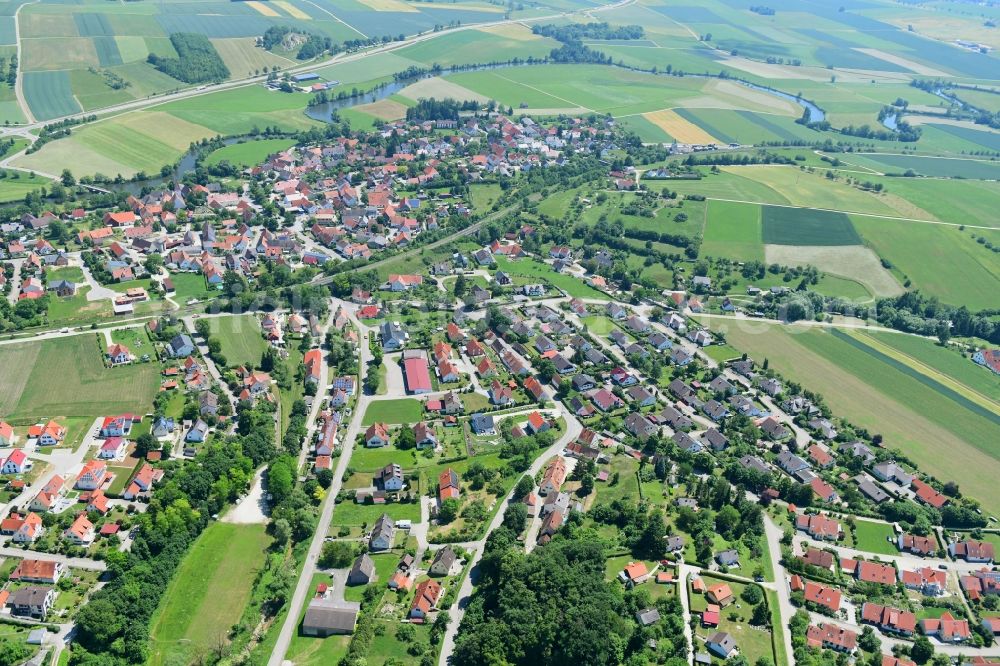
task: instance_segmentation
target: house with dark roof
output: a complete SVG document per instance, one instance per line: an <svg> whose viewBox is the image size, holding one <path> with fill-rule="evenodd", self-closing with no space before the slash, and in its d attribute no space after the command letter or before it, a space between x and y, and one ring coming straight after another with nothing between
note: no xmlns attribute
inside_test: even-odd
<svg viewBox="0 0 1000 666"><path fill-rule="evenodd" d="M429 568L429 574L433 576L448 576L457 559L457 555L450 546L445 546L437 551Z"/></svg>
<svg viewBox="0 0 1000 666"><path fill-rule="evenodd" d="M375 579L376 572L374 562L368 553L362 553L355 560L347 577L347 584L352 586L361 585L367 585Z"/></svg>
<svg viewBox="0 0 1000 666"><path fill-rule="evenodd" d="M382 514L375 524L369 538L369 550L376 551L388 550L392 548L395 532L395 522L386 514Z"/></svg>
<svg viewBox="0 0 1000 666"><path fill-rule="evenodd" d="M728 633L719 631L715 633L707 639L705 645L710 652L723 659L728 659L737 649L737 645L734 637Z"/></svg>

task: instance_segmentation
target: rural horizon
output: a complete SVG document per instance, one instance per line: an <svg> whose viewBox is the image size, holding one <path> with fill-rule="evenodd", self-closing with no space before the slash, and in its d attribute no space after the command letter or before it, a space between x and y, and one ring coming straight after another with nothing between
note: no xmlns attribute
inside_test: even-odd
<svg viewBox="0 0 1000 666"><path fill-rule="evenodd" d="M988 0L205 0L9 0L0 15L0 666L483 666L1000 666L1000 57L1000 3Z"/></svg>

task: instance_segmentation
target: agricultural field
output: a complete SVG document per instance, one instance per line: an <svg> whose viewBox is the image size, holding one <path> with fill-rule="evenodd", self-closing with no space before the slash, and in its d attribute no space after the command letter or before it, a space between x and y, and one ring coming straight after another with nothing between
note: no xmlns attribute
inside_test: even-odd
<svg viewBox="0 0 1000 666"><path fill-rule="evenodd" d="M397 55L411 60L427 64L437 63L443 66L447 66L507 60L513 55L523 59L530 57L539 58L547 56L552 49L559 47L559 42L553 39L532 34L530 27L517 24L452 33L435 40L426 41L400 50Z"/></svg>
<svg viewBox="0 0 1000 666"><path fill-rule="evenodd" d="M851 215L851 219L856 229L879 257L889 261L898 277L904 276L925 293L936 296L948 304L963 304L974 310L996 306L996 293L1000 287L1000 264L995 253L978 243L974 237L982 236L996 244L1000 243L1000 231L962 230L954 227Z"/></svg>
<svg viewBox="0 0 1000 666"><path fill-rule="evenodd" d="M264 563L266 549L270 541L263 525L241 525L226 523L213 523L197 539L179 566L172 579L152 620L150 665L174 664L178 659L188 659L198 653L207 651L224 642L231 628L239 619L252 591L250 582Z"/></svg>
<svg viewBox="0 0 1000 666"><path fill-rule="evenodd" d="M763 206L762 211L762 241L767 244L806 246L823 246L860 245L861 240L851 223L851 219L844 213L815 209L769 206Z"/></svg>
<svg viewBox="0 0 1000 666"><path fill-rule="evenodd" d="M876 154L854 154L846 158L849 162L887 174L902 175L909 171L919 176L934 178L957 178L997 180L1000 176L1000 163L983 159L961 158L949 158L915 155L908 155L880 153ZM982 150L983 146L979 144L969 143L973 150ZM984 135L988 133L978 132Z"/></svg>
<svg viewBox="0 0 1000 666"><path fill-rule="evenodd" d="M65 165L85 164L80 173L95 173L130 176L140 171L155 173L165 164L172 164L186 152L191 142L217 135L243 134L267 126L279 126L290 130L307 129L318 125L303 114L307 99L306 95L269 92L260 86L251 86L191 98L117 116L76 130L70 137L50 142L36 153L19 158L17 166L42 172L58 174Z"/></svg>
<svg viewBox="0 0 1000 666"><path fill-rule="evenodd" d="M712 200L708 204L708 213L702 248L702 252L708 256L729 258L740 261L763 260L764 256L762 240L761 209L759 205L719 201Z"/></svg>
<svg viewBox="0 0 1000 666"><path fill-rule="evenodd" d="M468 24L498 18L498 8L487 4L458 8L430 5L428 10L413 8L409 3L397 2L399 11L381 12L353 0L315 3L298 0L235 3L219 2L186 3L181 0L170 0L156 5L40 4L26 7L21 14L22 68L25 72L25 95L34 117L44 120L91 108L130 100L189 86L158 72L145 61L148 54L174 56L168 37L175 32L195 32L208 36L235 79L255 75L267 68L285 68L302 63L283 53L267 51L254 45L254 39L274 25L290 26L322 35L336 41L384 34L391 20L393 36L427 30L453 20ZM520 38L480 33L482 38L495 40L497 53ZM125 85L111 85L115 77L120 77ZM12 112L4 120L21 120ZM550 50L541 39L539 49Z"/></svg>
<svg viewBox="0 0 1000 666"><path fill-rule="evenodd" d="M129 412L144 413L159 387L159 367L154 364L139 364L109 369L104 367L96 336L84 334L57 339L13 344L0 346L0 414L11 421L34 422L34 419L79 416L93 418L102 414Z"/></svg>
<svg viewBox="0 0 1000 666"><path fill-rule="evenodd" d="M874 433L882 434L887 447L901 449L922 468L942 479L959 481L966 493L981 500L985 508L994 512L1000 511L1000 501L993 490L993 481L1000 470L1000 454L986 442L995 441L1000 427L1000 413L989 410L949 385L866 344L863 340L837 330L826 330L813 327L772 325L754 322L753 326L742 326L713 319L703 322L712 329L723 332L729 344L761 361L767 357L771 366L788 378L823 396L833 412Z"/></svg>

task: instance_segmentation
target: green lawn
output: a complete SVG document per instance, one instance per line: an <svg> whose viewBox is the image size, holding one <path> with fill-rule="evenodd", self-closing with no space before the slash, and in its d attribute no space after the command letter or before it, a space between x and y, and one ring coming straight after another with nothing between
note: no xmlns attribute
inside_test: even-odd
<svg viewBox="0 0 1000 666"><path fill-rule="evenodd" d="M403 399L381 400L373 402L367 407L362 424L366 426L376 422L384 422L390 424L412 424L421 420L422 412L422 402L412 398L401 398Z"/></svg>
<svg viewBox="0 0 1000 666"><path fill-rule="evenodd" d="M0 346L0 413L10 420L80 416L94 418L100 415L128 411L143 413L147 410L159 386L159 367L149 363L106 369L102 362L100 349L95 335L83 334L64 338Z"/></svg>
<svg viewBox="0 0 1000 666"><path fill-rule="evenodd" d="M861 520L856 520L856 539L855 548L866 552L889 555L898 555L898 550L894 541L890 543L887 539L896 537L891 525Z"/></svg>
<svg viewBox="0 0 1000 666"><path fill-rule="evenodd" d="M201 300L201 299L218 294L217 290L208 286L203 275L199 273L187 272L177 272L172 274L170 278L174 285L176 294L171 298L180 304L184 304L189 300L193 298Z"/></svg>
<svg viewBox="0 0 1000 666"><path fill-rule="evenodd" d="M208 166L216 165L224 161L234 165L247 166L253 166L262 163L271 155L285 150L295 143L290 139L263 139L233 144L216 150L205 158L204 163Z"/></svg>
<svg viewBox="0 0 1000 666"><path fill-rule="evenodd" d="M259 323L255 316L250 314L209 318L211 326L211 336L219 338L222 348L222 353L226 358L227 364L231 366L242 365L257 365L267 347L267 343L263 338Z"/></svg>
<svg viewBox="0 0 1000 666"><path fill-rule="evenodd" d="M35 174L26 174L21 172L12 171L8 172L4 172L4 177L0 178L0 202L20 201L28 193L47 186L51 181L47 178L42 177Z"/></svg>
<svg viewBox="0 0 1000 666"><path fill-rule="evenodd" d="M589 332L594 335L602 336L606 336L619 327L609 318L602 315L592 315L582 318L582 323L587 326Z"/></svg>
<svg viewBox="0 0 1000 666"><path fill-rule="evenodd" d="M362 444L356 446L351 458L351 468L360 472L371 473L392 463L400 464L406 470L429 466L434 463L434 458L425 458L424 453L413 449L404 451L398 449L394 446L386 447L368 448Z"/></svg>
<svg viewBox="0 0 1000 666"><path fill-rule="evenodd" d="M609 300L607 295L591 287L576 277L555 272L548 264L526 259L512 261L504 257L496 257L497 268L515 276L522 276L536 278L564 291L572 297Z"/></svg>
<svg viewBox="0 0 1000 666"><path fill-rule="evenodd" d="M420 508L418 503L388 503L384 505L366 505L358 504L352 501L344 501L336 505L331 522L332 525L347 526L373 525L383 513L387 514L394 520L409 519L415 523L420 521Z"/></svg>
<svg viewBox="0 0 1000 666"><path fill-rule="evenodd" d="M264 563L265 551L270 540L263 525L238 525L218 522L211 524L196 541L174 574L151 624L150 665L157 666L191 660L198 653L209 651L224 642L231 627L239 619L250 596L255 573Z"/></svg>

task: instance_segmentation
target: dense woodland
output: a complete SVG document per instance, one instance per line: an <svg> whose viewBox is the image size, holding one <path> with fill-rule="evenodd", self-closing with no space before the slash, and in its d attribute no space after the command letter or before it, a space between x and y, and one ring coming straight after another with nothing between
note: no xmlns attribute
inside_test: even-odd
<svg viewBox="0 0 1000 666"><path fill-rule="evenodd" d="M321 55L331 49L332 45L330 38L307 32L304 32L288 26L270 26L261 38L261 44L267 51L273 51L276 46L289 50L299 47L296 56L300 60L308 60Z"/></svg>
<svg viewBox="0 0 1000 666"><path fill-rule="evenodd" d="M482 105L474 100L467 100L462 102L449 98L438 100L432 97L428 99L421 99L413 106L406 109L406 121L447 120L459 120L459 111L477 111Z"/></svg>
<svg viewBox="0 0 1000 666"><path fill-rule="evenodd" d="M618 585L604 581L605 547L594 534L580 527L580 516L574 514L552 542L524 555L522 544L516 538L521 529L507 512L504 525L490 536L480 565L481 577L462 622L453 659L455 666L479 666L483 664L525 665L543 663L557 666L665 663L678 666L687 662L681 607L675 596L652 601L644 587L625 591ZM647 628L640 628L632 616L639 610L656 606L663 620ZM657 641L656 653L646 644L652 639ZM524 512L516 513L523 522Z"/></svg>
<svg viewBox="0 0 1000 666"><path fill-rule="evenodd" d="M582 40L586 39L597 40L632 40L644 38L643 28L637 25L611 26L607 23L588 23L586 24L572 24L560 25L550 24L533 27L533 34L549 37L561 42L562 46L551 51L550 59L556 62L565 62L611 64L611 57L584 44Z"/></svg>
<svg viewBox="0 0 1000 666"><path fill-rule="evenodd" d="M169 38L178 55L177 58L159 56L150 52L148 62L162 72L178 80L188 83L218 82L230 77L230 72L213 45L205 35L194 33L172 33Z"/></svg>

